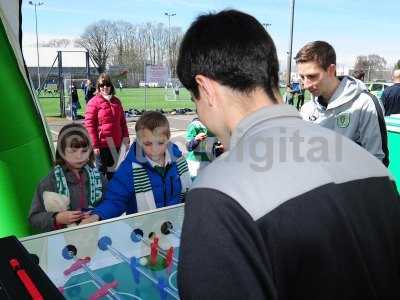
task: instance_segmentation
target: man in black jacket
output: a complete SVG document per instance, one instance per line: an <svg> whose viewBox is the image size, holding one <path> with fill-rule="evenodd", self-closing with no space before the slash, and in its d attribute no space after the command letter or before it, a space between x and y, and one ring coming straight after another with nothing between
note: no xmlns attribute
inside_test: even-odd
<svg viewBox="0 0 400 300"><path fill-rule="evenodd" d="M392 114L399 114L400 112L400 69L398 69L393 72L393 77L394 85L385 89L382 95L382 100L384 107L385 111L385 115L388 116Z"/></svg>
<svg viewBox="0 0 400 300"><path fill-rule="evenodd" d="M185 217L182 231L178 282L181 299L318 299L400 299L400 208L399 197L388 171L379 161L355 143L331 130L303 121L295 107L283 104L279 92L278 61L273 41L260 23L253 17L237 11L231 10L200 16L189 28L182 41L177 67L178 78L192 94L200 119L222 142L228 150L201 172L186 198Z"/></svg>

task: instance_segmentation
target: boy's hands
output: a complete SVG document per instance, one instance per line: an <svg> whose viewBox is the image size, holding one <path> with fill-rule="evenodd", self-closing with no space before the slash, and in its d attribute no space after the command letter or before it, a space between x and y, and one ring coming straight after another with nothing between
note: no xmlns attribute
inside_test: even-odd
<svg viewBox="0 0 400 300"><path fill-rule="evenodd" d="M94 222L99 221L99 216L95 214L91 215L89 211L85 212L79 211L63 211L61 212L60 212L55 215L55 219L57 224L69 225L74 223L85 224L91 223Z"/></svg>
<svg viewBox="0 0 400 300"><path fill-rule="evenodd" d="M81 226L83 224L88 224L90 223L99 221L99 216L95 214L90 215L89 213L85 213L85 215L83 217L82 221L80 222Z"/></svg>
<svg viewBox="0 0 400 300"><path fill-rule="evenodd" d="M83 213L80 211L64 211L57 213L55 217L56 223L59 224L69 225L78 221L81 220Z"/></svg>

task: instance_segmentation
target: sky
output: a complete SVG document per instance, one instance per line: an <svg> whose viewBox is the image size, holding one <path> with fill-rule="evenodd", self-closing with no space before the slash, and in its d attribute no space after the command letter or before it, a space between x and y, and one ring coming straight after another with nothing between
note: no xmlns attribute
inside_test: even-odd
<svg viewBox="0 0 400 300"><path fill-rule="evenodd" d="M78 38L84 31L86 26L102 19L115 21L120 20L126 21L136 24L151 22L168 24L168 17L163 14L167 12L177 14L171 18L171 27L175 26L180 27L185 31L199 14L230 8L243 11L254 16L262 23L269 23L268 31L274 40L280 61L285 61L289 47L290 19L290 0L233 0L229 1L221 0L109 0L40 0L45 3L37 9L38 21L39 43L55 38ZM378 54L386 59L389 67L400 59L400 41L399 37L400 21L398 14L400 7L400 0L369 1L365 0L295 0L295 10L293 40L293 55L307 42L318 40L323 40L328 42L336 49L338 69L353 66L358 55ZM35 22L33 6L29 5L27 0L23 0L22 11L23 33L23 47L35 46Z"/></svg>

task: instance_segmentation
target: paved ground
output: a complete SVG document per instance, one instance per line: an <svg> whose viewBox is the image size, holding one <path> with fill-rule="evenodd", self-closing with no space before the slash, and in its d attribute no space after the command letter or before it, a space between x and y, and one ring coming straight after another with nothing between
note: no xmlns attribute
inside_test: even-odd
<svg viewBox="0 0 400 300"><path fill-rule="evenodd" d="M170 123L171 133L171 140L179 146L182 152L186 153L185 144L185 137L186 129L188 125L194 117L193 113L192 115L166 115ZM62 119L58 118L47 118L47 122L50 129L53 141L56 144L59 132L63 126L73 121L70 120ZM135 138L135 131L134 129L137 118L134 117L127 120L128 124L129 135L132 142ZM83 123L83 119L75 122Z"/></svg>

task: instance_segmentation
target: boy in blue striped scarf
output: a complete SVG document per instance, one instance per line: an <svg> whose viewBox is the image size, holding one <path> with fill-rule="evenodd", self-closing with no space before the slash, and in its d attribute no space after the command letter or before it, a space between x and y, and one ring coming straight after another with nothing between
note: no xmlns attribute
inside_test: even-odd
<svg viewBox="0 0 400 300"><path fill-rule="evenodd" d="M92 211L92 216L82 222L92 222L101 219L107 219L119 216L125 212L129 214L163 207L184 202L184 197L190 186L191 182L186 161L177 145L170 142L170 128L167 118L162 114L158 112L146 112L137 122L135 128L137 136L137 140L133 143L125 159L121 164L108 186L104 202Z"/></svg>

